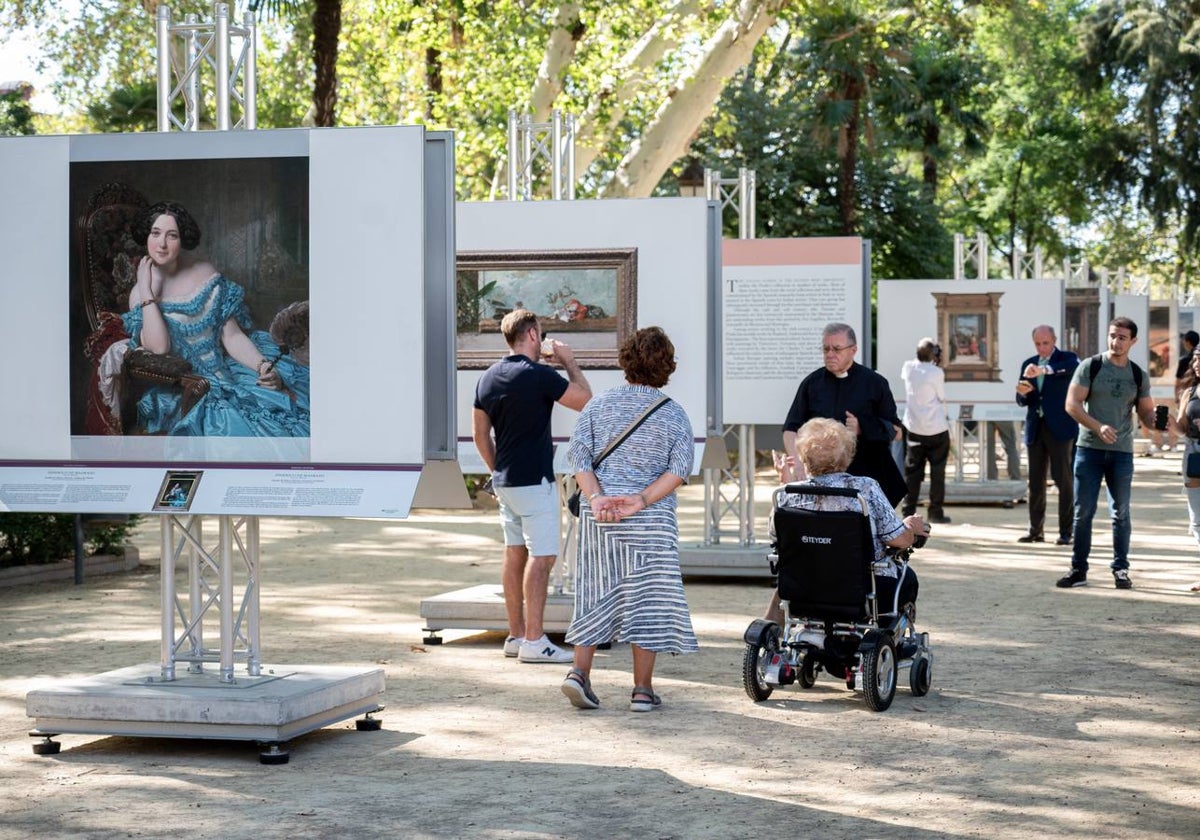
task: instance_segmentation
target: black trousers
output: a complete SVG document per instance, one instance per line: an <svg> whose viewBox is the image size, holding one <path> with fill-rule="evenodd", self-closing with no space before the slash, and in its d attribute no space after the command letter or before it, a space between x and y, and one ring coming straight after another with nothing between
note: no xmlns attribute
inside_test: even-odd
<svg viewBox="0 0 1200 840"><path fill-rule="evenodd" d="M1046 512L1046 482L1048 471L1058 491L1058 526L1060 538L1071 539L1074 514L1073 476L1074 439L1060 440L1053 437L1045 423L1039 426L1037 438L1028 445L1029 475L1028 495L1030 523L1029 534L1043 537Z"/></svg>
<svg viewBox="0 0 1200 840"><path fill-rule="evenodd" d="M903 501L902 514L908 516L915 512L927 464L929 468L929 499L928 512L930 516L944 516L945 486L945 470L950 448L950 437L947 431L927 436L908 433L905 460L905 474L907 492Z"/></svg>

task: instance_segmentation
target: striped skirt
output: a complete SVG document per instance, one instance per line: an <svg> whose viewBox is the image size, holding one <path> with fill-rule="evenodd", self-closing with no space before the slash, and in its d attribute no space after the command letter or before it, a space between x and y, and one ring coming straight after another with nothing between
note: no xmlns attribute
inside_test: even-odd
<svg viewBox="0 0 1200 840"><path fill-rule="evenodd" d="M675 512L669 508L648 508L619 523L598 524L585 504L580 511L574 613L566 638L568 644L590 646L616 641L635 644L646 650L662 653L689 653L698 649L682 584L678 555L678 533Z"/></svg>

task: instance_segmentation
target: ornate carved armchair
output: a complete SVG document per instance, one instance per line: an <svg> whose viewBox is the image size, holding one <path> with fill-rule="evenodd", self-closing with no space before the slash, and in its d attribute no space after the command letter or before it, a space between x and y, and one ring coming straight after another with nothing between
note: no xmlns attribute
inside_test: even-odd
<svg viewBox="0 0 1200 840"><path fill-rule="evenodd" d="M144 254L144 244L136 241L131 229L148 202L141 193L125 184L115 183L102 186L89 197L88 205L78 220L83 299L91 332L84 350L96 366L90 385L86 426L89 434L134 434L137 414L133 407L143 388L151 384L178 387L183 393L180 410L185 415L211 387L206 379L193 373L190 363L175 355L158 355L142 349L130 349L120 316L128 310L128 295L135 284L138 261Z"/></svg>

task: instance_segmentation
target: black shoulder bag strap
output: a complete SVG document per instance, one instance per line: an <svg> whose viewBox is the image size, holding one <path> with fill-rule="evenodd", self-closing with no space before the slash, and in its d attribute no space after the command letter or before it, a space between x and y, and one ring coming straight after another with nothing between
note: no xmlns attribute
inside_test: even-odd
<svg viewBox="0 0 1200 840"><path fill-rule="evenodd" d="M645 410L616 438L610 442L593 462L592 467L593 472L612 452L658 409L671 400L664 396Z"/></svg>

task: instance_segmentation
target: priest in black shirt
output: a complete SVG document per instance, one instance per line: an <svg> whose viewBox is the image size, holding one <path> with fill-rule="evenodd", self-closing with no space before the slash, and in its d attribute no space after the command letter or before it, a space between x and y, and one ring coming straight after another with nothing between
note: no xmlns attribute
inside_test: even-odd
<svg viewBox="0 0 1200 840"><path fill-rule="evenodd" d="M789 458L781 471L783 482L805 480L804 470L796 454L796 432L808 420L817 416L841 421L857 435L857 445L855 455L847 470L850 474L875 478L892 504L898 504L906 492L906 484L890 452L890 444L900 424L894 399L886 377L853 361L857 346L854 328L844 323L830 323L823 329L822 338L824 366L810 374L800 383L783 427L783 444Z"/></svg>

